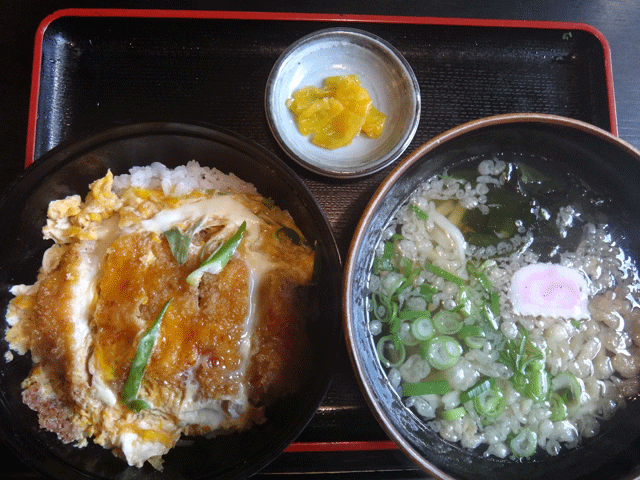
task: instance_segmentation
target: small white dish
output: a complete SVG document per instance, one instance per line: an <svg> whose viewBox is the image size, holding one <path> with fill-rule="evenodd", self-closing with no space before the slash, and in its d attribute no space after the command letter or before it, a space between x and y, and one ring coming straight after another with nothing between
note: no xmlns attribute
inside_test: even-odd
<svg viewBox="0 0 640 480"><path fill-rule="evenodd" d="M311 171L330 177L360 177L379 171L399 158L408 146L416 133L420 117L421 103L419 84L411 67L402 54L386 41L370 33L350 28L333 28L318 31L300 39L286 49L274 65L267 82L265 97L266 113L269 125L278 143L291 158ZM299 132L295 116L287 107L286 102L294 92L308 85L323 87L325 78L331 76L357 74L361 84L368 92L375 107L387 116L382 135L376 139L369 138L362 134L353 139L352 144L332 150L312 145L310 136L304 136Z"/></svg>

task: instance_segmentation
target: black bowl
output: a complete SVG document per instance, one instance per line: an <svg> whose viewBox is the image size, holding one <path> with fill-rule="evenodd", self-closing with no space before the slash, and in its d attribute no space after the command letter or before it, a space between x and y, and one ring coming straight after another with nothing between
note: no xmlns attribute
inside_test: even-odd
<svg viewBox="0 0 640 480"><path fill-rule="evenodd" d="M558 456L539 455L527 461L512 461L483 456L480 450L467 450L443 440L406 407L390 385L378 359L372 337L368 330L367 301L369 275L376 245L388 221L414 190L425 180L452 167L462 165L471 159L506 153L515 155L535 167L552 164L558 168L568 168L578 173L575 181L584 181L607 199L615 224L625 235L627 251L640 261L640 152L611 134L585 123L555 116L531 114L495 116L468 123L444 133L419 148L399 164L382 183L368 205L358 225L346 260L343 287L343 312L347 345L360 387L373 413L392 440L421 468L438 478L465 480L484 478L495 480L536 479L555 480L636 478L640 470L640 402L633 400L603 427L601 434L572 450L565 450Z"/></svg>
<svg viewBox="0 0 640 480"><path fill-rule="evenodd" d="M36 414L22 404L20 384L30 369L30 357L16 355L12 362L4 362L0 370L0 428L4 441L31 467L48 476L64 479L113 478L169 479L242 478L256 473L279 455L301 432L315 413L328 387L341 337L339 305L341 263L333 235L325 215L305 185L282 161L255 143L231 133L195 125L150 123L124 126L98 133L69 145L57 148L28 168L4 194L0 202L0 310L4 313L11 296L8 290L13 284L34 283L44 250L50 245L42 239L41 229L45 223L47 206L50 201L75 193L85 196L92 181L105 175L109 168L115 174L126 173L130 167L158 162L174 167L195 159L202 165L233 173L256 186L263 196L272 198L280 208L287 209L307 239L317 243L322 280L313 293L314 300L322 299L322 308L312 309L308 324L314 343L313 372L298 393L280 399L266 410L267 421L244 432L221 436L212 439L187 437L165 456L164 472L160 473L148 466L141 469L130 467L103 448L92 444L82 449L61 443L54 435L39 428ZM3 355L8 348L3 336L0 346Z"/></svg>

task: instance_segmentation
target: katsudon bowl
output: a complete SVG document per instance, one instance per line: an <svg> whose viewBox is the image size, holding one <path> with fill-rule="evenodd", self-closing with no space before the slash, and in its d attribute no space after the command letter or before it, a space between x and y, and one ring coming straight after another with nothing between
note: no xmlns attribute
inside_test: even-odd
<svg viewBox="0 0 640 480"><path fill-rule="evenodd" d="M48 202L76 194L84 198L90 184L110 171L115 175L127 173L131 167L148 165L159 162L171 168L196 160L201 166L213 167L252 183L261 194L289 213L304 236L316 249L316 279L309 288L306 316L307 335L312 339L311 350L313 371L303 378L301 387L294 393L279 398L267 407L264 422L241 432L211 437L183 437L165 457L162 473L146 464L141 468L129 466L109 451L90 442L83 448L63 443L52 433L40 428L36 414L22 403L21 384L31 369L30 356L13 354L13 359L8 361L9 351L4 336L0 343L5 358L0 369L0 410L2 438L28 466L49 477L65 479L110 478L162 478L166 479L245 478L259 471L277 457L302 431L315 413L330 382L335 354L341 339L339 316L339 290L341 263L332 232L323 212L305 185L280 159L253 142L227 131L202 126L167 123L145 123L117 127L56 148L28 168L4 193L0 202L2 217L0 228L0 308L4 313L12 296L9 290L15 284L33 284L40 268L43 253L52 243L43 239L42 229L46 222Z"/></svg>
<svg viewBox="0 0 640 480"><path fill-rule="evenodd" d="M640 470L640 404L637 400L637 369L618 376L633 387L621 398L595 412L575 430L566 421L589 407L606 383L594 357L595 372L587 369L582 380L575 371L577 394L561 397L567 412L553 417L545 412L554 393L563 392L554 367L559 349L570 355L571 339L601 317L594 303L589 306L592 318L575 321L562 320L557 313L514 313L520 297L501 295L519 290L509 275L521 266L495 258L519 251L514 259L572 265L593 279L599 276L582 263L584 251L598 264L606 259L608 247L626 254L617 258L616 269L629 260L629 301L636 302L624 328L634 337L632 351L637 352L637 270L640 257L640 152L625 142L595 126L563 117L534 114L512 114L477 120L447 131L418 148L390 173L370 200L356 228L345 265L343 300L345 336L357 380L372 412L392 440L419 467L437 479L554 480L639 478ZM429 232L429 222L452 233L451 249L456 249L456 235L436 208L445 205L434 200L420 203L424 191L428 199L458 185L457 202L473 209L486 204L487 211L455 223L465 233L459 249L466 259L476 254L478 269L460 270L455 258L443 265L462 276L447 277L412 257L420 221ZM480 172L486 185L499 177L514 188L502 204L506 213L526 195L537 200L512 218L537 218L533 223L510 221L517 229L509 232L507 223L493 224L492 208L501 205L495 196L476 202L464 179L479 182L471 190L490 195L477 177ZM432 318L437 336L450 326L436 322L436 312L446 310L476 332L465 337L461 330L450 329L447 350L432 350L429 327L411 319ZM522 331L509 329L517 321L533 340L552 321L565 330L567 337L549 337L538 352L527 343L498 344L501 338L524 338ZM526 383L515 384L505 369L510 360L542 358L538 365L550 376L525 374ZM500 303L465 302L475 287L496 289ZM527 450L500 428L506 425L514 436L525 423L537 436L526 436ZM585 236L592 233L591 222L609 232L583 251ZM559 442L550 438L564 428L572 433ZM490 355L511 352L517 356L505 356L503 365ZM489 253L490 239L497 237L498 249ZM609 246L602 250L589 250L601 240ZM434 250L433 265L445 254ZM535 430L535 425L549 426L557 430ZM554 378L547 386L535 378ZM426 191L420 188L428 179L434 179ZM500 412L514 412L514 416L500 418ZM491 285L480 281L480 271ZM612 314L615 308L606 307L605 314ZM526 345L519 353L512 347ZM490 318L501 321L492 327ZM490 298L480 290L480 299Z"/></svg>

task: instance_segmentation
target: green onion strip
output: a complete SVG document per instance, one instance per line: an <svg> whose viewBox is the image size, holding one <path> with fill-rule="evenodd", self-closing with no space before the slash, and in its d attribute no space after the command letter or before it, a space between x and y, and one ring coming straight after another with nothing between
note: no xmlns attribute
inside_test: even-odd
<svg viewBox="0 0 640 480"><path fill-rule="evenodd" d="M129 373L122 390L121 397L124 402L128 407L137 412L150 406L145 400L136 398L148 363L152 353L159 331L161 322L169 306L171 299L164 304L160 313L154 322L145 334L140 338L133 361L132 362Z"/></svg>
<svg viewBox="0 0 640 480"><path fill-rule="evenodd" d="M457 285L461 286L464 284L464 280L460 277L453 274L439 267L428 262L425 262L424 267L426 270L438 276L443 278L444 280L449 281Z"/></svg>
<svg viewBox="0 0 640 480"><path fill-rule="evenodd" d="M392 259L395 252L395 246L394 242L388 241L384 243L383 250L383 255L375 259L373 267L373 273L378 274L383 271L389 271L393 270Z"/></svg>
<svg viewBox="0 0 640 480"><path fill-rule="evenodd" d="M464 406L460 406L447 410L443 410L440 414L440 418L446 421L450 421L457 420L465 416L467 412Z"/></svg>
<svg viewBox="0 0 640 480"><path fill-rule="evenodd" d="M195 285L199 282L203 274L207 272L212 274L216 274L220 272L232 257L240 243L246 230L246 221L244 221L235 233L217 249L195 270L186 278L188 284Z"/></svg>
<svg viewBox="0 0 640 480"><path fill-rule="evenodd" d="M402 388L404 396L416 396L436 394L441 395L448 393L450 390L450 383L446 380L435 380L431 381L414 383L406 383L402 384Z"/></svg>
<svg viewBox="0 0 640 480"><path fill-rule="evenodd" d="M171 251L175 259L179 265L184 264L188 258L189 248L194 235L197 230L203 222L205 220L203 219L194 225L183 234L180 231L176 226L164 232L163 233L168 242Z"/></svg>

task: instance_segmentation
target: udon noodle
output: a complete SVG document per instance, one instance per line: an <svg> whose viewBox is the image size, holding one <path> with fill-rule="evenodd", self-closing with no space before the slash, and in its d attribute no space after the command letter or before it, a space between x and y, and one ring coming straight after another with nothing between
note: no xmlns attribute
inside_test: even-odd
<svg viewBox="0 0 640 480"><path fill-rule="evenodd" d="M476 162L472 168L435 176L421 185L398 211L382 235L376 251L370 282L370 330L390 383L403 398L403 402L444 439L471 449L482 448L485 456L524 458L539 452L554 455L600 433L601 424L638 393L640 326L637 268L615 229L602 214L607 202L589 188L560 175L548 175L519 160L495 158Z"/></svg>

